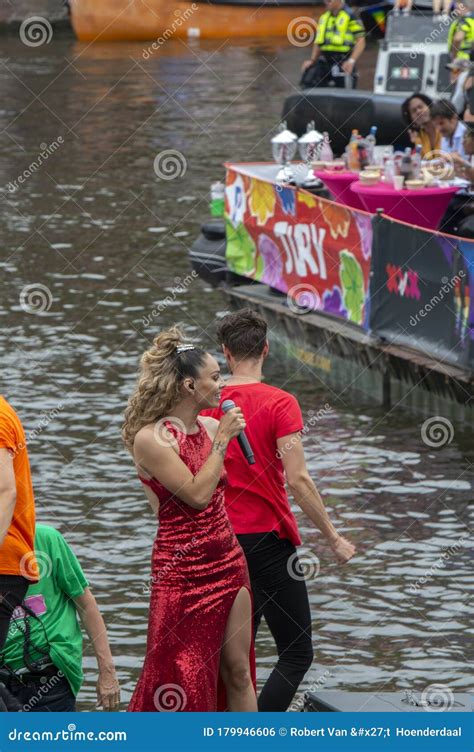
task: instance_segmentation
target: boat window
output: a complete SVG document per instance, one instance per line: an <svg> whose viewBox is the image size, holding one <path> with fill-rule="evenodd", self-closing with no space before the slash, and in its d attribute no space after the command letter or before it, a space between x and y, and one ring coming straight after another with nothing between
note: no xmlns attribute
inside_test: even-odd
<svg viewBox="0 0 474 752"><path fill-rule="evenodd" d="M385 38L385 42L405 44L414 43L419 47L421 43L427 45L435 43L447 46L447 40L450 23L439 22L433 23L431 14L426 16L422 15L412 14L408 16L395 16L390 14L388 21Z"/></svg>
<svg viewBox="0 0 474 752"><path fill-rule="evenodd" d="M400 52L390 54L388 59L387 82L387 91L410 92L420 91L422 87L423 75L423 71L425 56L421 54L416 54L412 52L400 53Z"/></svg>

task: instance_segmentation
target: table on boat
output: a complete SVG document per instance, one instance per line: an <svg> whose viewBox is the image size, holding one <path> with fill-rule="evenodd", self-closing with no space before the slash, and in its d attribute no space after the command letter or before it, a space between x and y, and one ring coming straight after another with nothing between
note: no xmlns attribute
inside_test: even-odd
<svg viewBox="0 0 474 752"><path fill-rule="evenodd" d="M350 184L350 191L360 199L365 209L372 213L376 213L378 209L382 209L385 215L404 222L433 230L437 229L443 217L452 198L460 189L460 185L452 185L440 187L424 188L417 190L402 189L398 190L392 186L381 182L371 186L364 185L359 181L355 181Z"/></svg>
<svg viewBox="0 0 474 752"><path fill-rule="evenodd" d="M331 193L337 201L352 208L365 210L365 207L358 195L350 190L352 182L358 181L359 173L350 171L314 170L314 174L323 181Z"/></svg>

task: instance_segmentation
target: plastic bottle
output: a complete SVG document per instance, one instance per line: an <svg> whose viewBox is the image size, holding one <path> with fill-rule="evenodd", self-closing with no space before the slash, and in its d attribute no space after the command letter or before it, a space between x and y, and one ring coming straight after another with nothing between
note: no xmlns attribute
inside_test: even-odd
<svg viewBox="0 0 474 752"><path fill-rule="evenodd" d="M359 139L359 134L357 129L353 129L347 150L348 158L348 166L349 170L355 171L359 169L358 152L357 148L357 144Z"/></svg>
<svg viewBox="0 0 474 752"><path fill-rule="evenodd" d="M359 139L357 143L357 154L358 166L361 171L370 164L369 151L367 144L365 140Z"/></svg>
<svg viewBox="0 0 474 752"><path fill-rule="evenodd" d="M369 135L366 138L367 148L370 164L373 166L375 158L376 134L377 130L377 126L371 126Z"/></svg>
<svg viewBox="0 0 474 752"><path fill-rule="evenodd" d="M321 150L320 156L320 160L326 162L330 162L334 160L334 155L332 149L330 145L330 140L328 132L323 132L324 141Z"/></svg>
<svg viewBox="0 0 474 752"><path fill-rule="evenodd" d="M390 154L387 159L384 163L384 172L385 182L388 184L393 184L395 175L395 165L394 160Z"/></svg>
<svg viewBox="0 0 474 752"><path fill-rule="evenodd" d="M389 160L393 158L393 156L394 150L393 145L388 145L390 146L385 147L383 154L383 165L385 165Z"/></svg>
<svg viewBox="0 0 474 752"><path fill-rule="evenodd" d="M413 178L419 180L421 177L422 172L421 167L422 159L421 152L422 148L419 143L415 148L415 152L412 156L412 168Z"/></svg>
<svg viewBox="0 0 474 752"><path fill-rule="evenodd" d="M406 147L405 152L401 160L400 167L400 175L404 177L405 181L411 178L413 169L411 153L410 147Z"/></svg>
<svg viewBox="0 0 474 752"><path fill-rule="evenodd" d="M215 217L219 217L224 216L224 186L219 180L211 185L211 193L210 210L211 216Z"/></svg>

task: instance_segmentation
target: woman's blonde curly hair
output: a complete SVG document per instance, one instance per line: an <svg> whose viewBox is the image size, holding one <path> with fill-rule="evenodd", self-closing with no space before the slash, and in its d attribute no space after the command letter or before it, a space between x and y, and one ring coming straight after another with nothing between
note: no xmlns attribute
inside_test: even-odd
<svg viewBox="0 0 474 752"><path fill-rule="evenodd" d="M206 354L204 350L197 348L180 353L177 352L177 347L183 343L183 334L179 327L175 326L162 332L154 338L152 346L142 355L137 383L124 414L124 423L122 427L122 438L128 449L132 450L136 434L141 428L166 416L178 401L180 387L185 377L197 378Z"/></svg>

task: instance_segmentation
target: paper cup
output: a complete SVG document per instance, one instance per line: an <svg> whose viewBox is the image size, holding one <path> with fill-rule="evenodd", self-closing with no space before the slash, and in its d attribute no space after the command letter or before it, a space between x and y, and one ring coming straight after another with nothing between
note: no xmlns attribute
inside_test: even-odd
<svg viewBox="0 0 474 752"><path fill-rule="evenodd" d="M404 176L396 175L398 176L394 176L393 180L394 188L397 190L401 190L403 189L404 181Z"/></svg>

